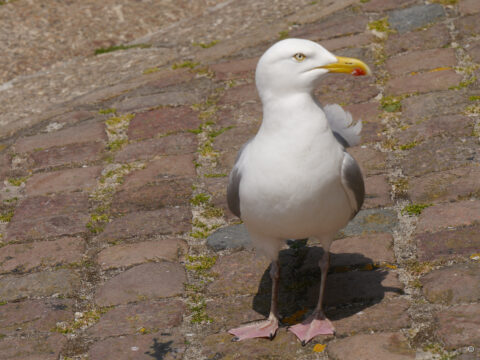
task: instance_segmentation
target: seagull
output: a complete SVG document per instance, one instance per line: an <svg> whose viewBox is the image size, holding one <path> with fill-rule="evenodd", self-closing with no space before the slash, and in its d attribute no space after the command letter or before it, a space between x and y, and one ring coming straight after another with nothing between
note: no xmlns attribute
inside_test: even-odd
<svg viewBox="0 0 480 360"><path fill-rule="evenodd" d="M334 334L334 327L326 317L322 306L329 263L329 248L337 231L344 227L359 211L363 203L365 191L361 169L345 148L358 144L360 139L361 122L353 123L351 114L335 104L322 107L312 93L316 85L327 73L349 73L356 76L372 74L369 67L358 59L335 56L320 45L310 40L290 38L275 43L260 58L256 68L255 78L257 89L263 105L263 120L257 134L241 148L229 177L227 192L227 202L232 213L242 219L256 249L271 260L270 273L272 284L271 306L269 317L262 321L250 323L228 331L234 336L233 341L262 337L273 339L279 326L279 316L277 304L280 272L278 254L285 241L291 239L312 238L325 250L319 264L321 275L318 304L311 315L304 321L288 328L304 345L319 334Z"/></svg>

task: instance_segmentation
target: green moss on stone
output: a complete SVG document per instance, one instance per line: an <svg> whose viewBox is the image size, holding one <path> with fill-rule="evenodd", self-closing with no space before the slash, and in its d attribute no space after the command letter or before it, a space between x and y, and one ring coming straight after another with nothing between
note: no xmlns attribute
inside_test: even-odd
<svg viewBox="0 0 480 360"><path fill-rule="evenodd" d="M402 214L415 215L417 216L421 214L423 210L424 209L433 205L434 204L422 204L418 203L420 204L411 204L404 207L401 212Z"/></svg>
<svg viewBox="0 0 480 360"><path fill-rule="evenodd" d="M105 48L99 48L95 50L95 55L97 55L116 51L132 49L133 48L143 48L141 49L148 48L149 48L153 45L149 44L134 44L132 45L120 45L112 46Z"/></svg>

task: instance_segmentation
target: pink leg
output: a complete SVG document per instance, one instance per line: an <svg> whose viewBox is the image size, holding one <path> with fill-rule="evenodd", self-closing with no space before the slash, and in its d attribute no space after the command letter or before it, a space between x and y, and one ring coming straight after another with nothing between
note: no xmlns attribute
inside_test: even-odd
<svg viewBox="0 0 480 360"><path fill-rule="evenodd" d="M245 339L261 337L266 337L272 340L275 335L278 328L278 310L277 305L279 277L279 268L278 261L273 261L271 267L270 274L272 281L272 293L270 314L268 319L250 323L227 331L231 334L235 336L231 341L240 341Z"/></svg>
<svg viewBox="0 0 480 360"><path fill-rule="evenodd" d="M317 305L313 313L305 320L300 324L295 325L289 328L288 330L294 333L302 343L302 345L306 345L311 339L318 335L327 335L334 334L335 330L332 324L326 317L323 310L323 298L329 264L329 252L326 248L325 251L319 263L321 271L320 293Z"/></svg>

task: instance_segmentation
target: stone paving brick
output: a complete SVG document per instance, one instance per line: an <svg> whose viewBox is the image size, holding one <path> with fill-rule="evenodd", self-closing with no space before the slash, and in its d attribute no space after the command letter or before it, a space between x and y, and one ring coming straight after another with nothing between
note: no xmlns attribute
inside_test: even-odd
<svg viewBox="0 0 480 360"><path fill-rule="evenodd" d="M470 167L459 168L425 175L419 178L414 178L409 180L409 187L408 194L412 201L422 203L427 203L443 201L452 201L461 198L467 198L471 196L480 196L480 184L478 180L480 177L480 166L472 166Z"/></svg>
<svg viewBox="0 0 480 360"><path fill-rule="evenodd" d="M172 135L156 139L152 139L130 144L125 147L115 155L115 161L126 162L150 159L156 156L163 155L171 155L193 153L197 150L197 142L195 134L185 133L179 133L181 134Z"/></svg>
<svg viewBox="0 0 480 360"><path fill-rule="evenodd" d="M81 261L85 246L84 240L80 238L67 237L58 240L37 242L25 244L11 244L0 248L0 273L13 271L18 272L27 272L38 267L64 265Z"/></svg>
<svg viewBox="0 0 480 360"><path fill-rule="evenodd" d="M217 120L216 125L221 128L232 126L247 126L255 124L259 127L262 117L262 106L260 102L254 101L256 102L247 102L242 104L234 109L230 107L225 107L221 108L216 114Z"/></svg>
<svg viewBox="0 0 480 360"><path fill-rule="evenodd" d="M393 232L396 227L398 222L397 215L392 209L362 209L350 223L344 228L338 232L338 236L346 237L347 236L354 236L375 233Z"/></svg>
<svg viewBox="0 0 480 360"><path fill-rule="evenodd" d="M414 4L417 0L371 0L362 4L363 10L370 12L380 12L394 9L401 8Z"/></svg>
<svg viewBox="0 0 480 360"><path fill-rule="evenodd" d="M231 151L232 149L239 150L243 144L253 137L254 137L258 130L257 124L253 124L250 126L240 126L226 131L216 137L213 143L214 149L221 151Z"/></svg>
<svg viewBox="0 0 480 360"><path fill-rule="evenodd" d="M96 343L92 345L88 353L88 359L93 360L102 360L106 359L127 360L133 359L144 360L150 360L153 358L159 358L163 360L181 360L186 347L182 335L166 333L154 333L156 334L138 335L132 335L121 337L110 338Z"/></svg>
<svg viewBox="0 0 480 360"><path fill-rule="evenodd" d="M236 224L221 228L217 230L207 237L207 246L208 246L215 251L219 251L229 249L239 250L250 249L252 248L251 240L249 235L244 225L245 224Z"/></svg>
<svg viewBox="0 0 480 360"><path fill-rule="evenodd" d="M82 164L94 161L99 160L104 152L106 146L101 142L86 142L88 143L66 145L61 147L52 147L47 149L34 152L30 154L30 157L33 162L33 169L37 170L45 168L54 167L73 163L74 164Z"/></svg>
<svg viewBox="0 0 480 360"><path fill-rule="evenodd" d="M3 182L8 173L8 171L10 167L10 160L8 155L6 154L0 154L0 182Z"/></svg>
<svg viewBox="0 0 480 360"><path fill-rule="evenodd" d="M116 268L127 267L140 264L146 262L164 260L174 262L187 253L188 248L186 242L180 239L162 239L160 240L136 243L134 244L124 244L110 247L103 250L98 254L97 260L102 270Z"/></svg>
<svg viewBox="0 0 480 360"><path fill-rule="evenodd" d="M435 335L439 337L447 349L457 349L466 346L472 346L477 349L480 345L480 304L466 304L452 307L436 313L435 318L438 327L435 332Z"/></svg>
<svg viewBox="0 0 480 360"><path fill-rule="evenodd" d="M136 237L142 238L157 235L179 234L190 230L191 226L191 215L190 210L186 207L171 207L153 211L140 211L128 214L119 218L117 218L107 224L104 231L95 239L98 241L114 241Z"/></svg>
<svg viewBox="0 0 480 360"><path fill-rule="evenodd" d="M356 146L358 147L349 148L348 151L356 160L359 164L361 168L362 172L364 176L369 176L382 174L385 172L386 154L374 149L366 147Z"/></svg>
<svg viewBox="0 0 480 360"><path fill-rule="evenodd" d="M380 111L378 102L372 102L370 103L365 103L349 105L345 106L344 109L350 112L355 122L356 121L361 120L362 122L361 143L364 143L380 141L382 132L385 128L383 124L381 124Z"/></svg>
<svg viewBox="0 0 480 360"><path fill-rule="evenodd" d="M57 293L64 296L72 296L80 284L80 278L72 270L63 269L54 271L47 271L29 274L24 276L8 275L0 276L0 299L7 301L11 301L21 299L27 297L32 297L51 296Z"/></svg>
<svg viewBox="0 0 480 360"><path fill-rule="evenodd" d="M97 288L95 296L95 303L100 306L107 306L124 304L141 300L153 300L161 298L176 296L182 294L186 280L185 269L180 264L167 262L149 263L136 266L112 278Z"/></svg>
<svg viewBox="0 0 480 360"><path fill-rule="evenodd" d="M480 12L480 5L478 1L472 0L462 0L459 4L459 10L462 15L467 15L476 13Z"/></svg>
<svg viewBox="0 0 480 360"><path fill-rule="evenodd" d="M120 112L125 112L142 111L158 107L159 106L171 106L190 105L196 103L202 102L202 98L201 95L193 92L181 91L172 91L156 94L133 97L128 97L120 101L113 104L112 106Z"/></svg>
<svg viewBox="0 0 480 360"><path fill-rule="evenodd" d="M185 304L179 300L169 300L160 302L144 301L135 304L121 305L109 311L101 317L100 321L87 330L87 334L95 338L106 338L116 336L139 334L142 328L149 332L154 332L159 331L166 332L170 329L181 325L183 315L186 309Z"/></svg>
<svg viewBox="0 0 480 360"><path fill-rule="evenodd" d="M3 360L16 360L20 359L25 360L45 360L58 359L61 349L67 344L67 338L60 334L51 333L53 334L48 334L25 338L26 337L8 337L0 340L0 355Z"/></svg>
<svg viewBox="0 0 480 360"><path fill-rule="evenodd" d="M401 360L415 359L415 351L411 349L405 336L399 332L397 333L361 334L336 341L328 345L327 350L330 357L334 360L363 360L378 359Z"/></svg>
<svg viewBox="0 0 480 360"><path fill-rule="evenodd" d="M360 34L340 37L321 41L321 45L331 52L335 52L337 50L346 48L363 46L371 43L374 39L372 34L364 33Z"/></svg>
<svg viewBox="0 0 480 360"><path fill-rule="evenodd" d="M210 66L210 69L215 73L215 77L219 80L223 81L227 80L242 79L253 78L257 63L260 58L256 57L254 58L242 59L224 62L215 64Z"/></svg>
<svg viewBox="0 0 480 360"><path fill-rule="evenodd" d="M386 61L385 66L386 69L390 74L395 76L404 75L411 72L416 72L430 70L443 67L452 67L456 65L456 61L455 50L452 48L443 48L439 49L432 49L421 51L417 51L391 58ZM429 61L424 61L425 59L429 59Z"/></svg>
<svg viewBox="0 0 480 360"><path fill-rule="evenodd" d="M426 5L418 5L403 9L395 10L388 13L389 18L388 18L390 26L401 34L419 28L437 21L441 18L445 17L445 9L439 4L428 4Z"/></svg>
<svg viewBox="0 0 480 360"><path fill-rule="evenodd" d="M322 105L338 103L341 98L342 102L348 104L354 104L367 102L378 95L379 91L376 86L372 77L355 77L348 74L334 74L335 76L326 77L319 85L316 89L315 92Z"/></svg>
<svg viewBox="0 0 480 360"><path fill-rule="evenodd" d="M480 43L479 43L467 48L467 52L472 58L476 63L480 62Z"/></svg>
<svg viewBox="0 0 480 360"><path fill-rule="evenodd" d="M468 226L480 222L480 200L466 200L452 203L440 204L429 207L423 210L420 216L416 229L416 233L429 232L434 232L442 229L463 226Z"/></svg>
<svg viewBox="0 0 480 360"><path fill-rule="evenodd" d="M444 70L442 71L437 71L418 74L404 77L396 78L388 82L386 89L387 93L394 95L413 93L424 93L434 91L446 90L459 84L462 79L462 76L453 70Z"/></svg>
<svg viewBox="0 0 480 360"><path fill-rule="evenodd" d="M218 101L218 105L233 105L237 106L247 102L259 102L260 100L257 93L255 84L247 84L236 86L227 90Z"/></svg>
<svg viewBox="0 0 480 360"><path fill-rule="evenodd" d="M380 207L387 206L391 206L392 202L390 197L390 193L391 187L387 181L386 177L383 175L378 175L374 176L365 178L365 190L366 188L365 201L363 207L364 209Z"/></svg>
<svg viewBox="0 0 480 360"><path fill-rule="evenodd" d="M475 14L473 15L468 15L458 19L455 21L455 25L459 32L459 38L465 37L474 36L480 33L480 14Z"/></svg>
<svg viewBox="0 0 480 360"><path fill-rule="evenodd" d="M6 241L20 241L30 239L36 239L53 236L68 235L80 233L87 231L85 225L89 219L88 210L88 195L80 193L73 193L71 194L58 194L50 196L38 196L28 197L21 201L15 210L15 213L7 228Z"/></svg>
<svg viewBox="0 0 480 360"><path fill-rule="evenodd" d="M20 333L41 332L50 333L55 327L57 322L69 321L73 319L73 306L74 304L72 300L58 299L45 299L43 300L29 300L21 302L13 302L0 306L0 333L4 335L14 335Z"/></svg>
<svg viewBox="0 0 480 360"><path fill-rule="evenodd" d="M131 120L128 130L128 138L131 140L135 140L146 139L169 133L188 130L197 128L202 123L197 116L197 112L193 111L190 107L183 106L181 107L166 107L137 114L134 119Z"/></svg>
<svg viewBox="0 0 480 360"><path fill-rule="evenodd" d="M45 128L46 132L51 132L51 129L55 129L59 127L63 128L66 124L73 125L93 118L98 114L90 111L80 110L70 111L67 112L49 119L49 124Z"/></svg>
<svg viewBox="0 0 480 360"><path fill-rule="evenodd" d="M463 264L456 264L449 267L442 268L431 272L421 278L421 283L423 287L423 292L427 300L433 303L437 303L450 305L462 303L475 302L480 300L480 288L478 284L480 280L480 264L469 263Z"/></svg>
<svg viewBox="0 0 480 360"><path fill-rule="evenodd" d="M445 230L433 233L425 233L416 235L415 237L417 244L418 257L420 261L425 261L463 256L468 257L472 254L476 253L480 248L480 226L477 225L459 228L453 230Z"/></svg>
<svg viewBox="0 0 480 360"><path fill-rule="evenodd" d="M423 50L441 48L450 43L450 35L447 27L443 24L436 24L426 29L412 32L405 34L392 34L388 39L385 45L385 50L388 56L407 51Z"/></svg>
<svg viewBox="0 0 480 360"><path fill-rule="evenodd" d="M187 83L195 78L195 73L189 69L177 69L173 70L171 69L167 69L151 74L147 74L149 80L146 84L147 88L161 89L175 85Z"/></svg>
<svg viewBox="0 0 480 360"><path fill-rule="evenodd" d="M38 173L29 178L26 185L26 192L27 196L41 195L50 193L69 192L82 190L87 191L91 191L95 188L97 179L101 173L101 166L92 166L90 167L86 167L43 173Z"/></svg>
<svg viewBox="0 0 480 360"><path fill-rule="evenodd" d="M192 191L191 187L192 183L192 179L185 179L180 178L176 179L169 179L148 184L135 188L128 188L118 191L114 198L112 205L112 211L116 213L125 213L133 211L152 210L156 210L168 206L178 206L188 204Z"/></svg>

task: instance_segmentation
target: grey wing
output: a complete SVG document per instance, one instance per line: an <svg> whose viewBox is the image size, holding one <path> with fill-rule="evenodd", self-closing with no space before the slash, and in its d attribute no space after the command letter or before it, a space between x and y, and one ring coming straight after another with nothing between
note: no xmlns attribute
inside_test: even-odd
<svg viewBox="0 0 480 360"><path fill-rule="evenodd" d="M242 154L247 145L253 140L253 138L243 145L238 154L233 168L230 174L229 178L229 182L227 188L227 203L229 208L232 213L241 218L240 203L239 189L242 175L240 170L237 165Z"/></svg>
<svg viewBox="0 0 480 360"><path fill-rule="evenodd" d="M341 181L344 188L349 199L352 210L352 218L357 214L363 204L365 193L365 189L363 177L359 166L355 160L351 155L344 151L344 157L341 170Z"/></svg>

